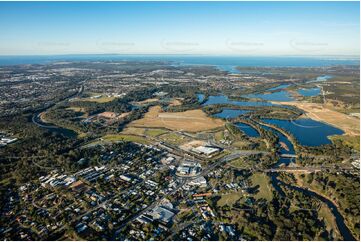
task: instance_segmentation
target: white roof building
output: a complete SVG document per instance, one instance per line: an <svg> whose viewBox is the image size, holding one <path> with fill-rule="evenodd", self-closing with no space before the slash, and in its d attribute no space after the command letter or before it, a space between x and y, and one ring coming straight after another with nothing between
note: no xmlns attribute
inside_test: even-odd
<svg viewBox="0 0 361 242"><path fill-rule="evenodd" d="M193 180L191 180L188 184L192 186L198 186L203 187L207 186L207 182L205 178L202 176L200 177L199 177Z"/></svg>
<svg viewBox="0 0 361 242"><path fill-rule="evenodd" d="M208 156L213 154L219 152L220 149L215 147L199 146L195 148L193 148L193 151L200 154L204 154Z"/></svg>

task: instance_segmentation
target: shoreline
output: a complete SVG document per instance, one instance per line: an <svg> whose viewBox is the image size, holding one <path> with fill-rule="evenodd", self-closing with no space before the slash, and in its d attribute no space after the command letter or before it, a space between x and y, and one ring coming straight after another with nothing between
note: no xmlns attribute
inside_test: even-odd
<svg viewBox="0 0 361 242"><path fill-rule="evenodd" d="M297 177L296 178L296 185L301 188L306 189L317 194L322 197L323 197L331 202L340 212L345 222L345 224L348 228L351 233L354 236L359 240L358 235L353 233L353 230L350 229L350 225L348 224L348 220L346 219L346 215L344 214L343 213L341 208L339 204L334 200L328 197L320 192L309 187L306 187L304 186L305 184L301 178Z"/></svg>
<svg viewBox="0 0 361 242"><path fill-rule="evenodd" d="M272 103L277 104L285 105L294 106L304 111L306 116L311 119L322 122L335 127L342 130L345 133L342 135L359 136L360 134L360 120L356 118L336 111L326 108L324 108L322 104L314 103L301 102L297 101L285 102L272 101Z"/></svg>

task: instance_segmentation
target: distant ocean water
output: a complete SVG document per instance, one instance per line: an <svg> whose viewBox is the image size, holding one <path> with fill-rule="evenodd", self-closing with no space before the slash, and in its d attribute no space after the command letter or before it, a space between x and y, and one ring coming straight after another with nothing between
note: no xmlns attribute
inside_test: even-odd
<svg viewBox="0 0 361 242"><path fill-rule="evenodd" d="M317 67L337 65L359 65L359 58L326 57L253 57L221 56L206 56L184 55L54 55L50 56L0 56L0 66L9 65L32 64L44 64L63 61L166 61L176 65L210 65L215 66L223 70L231 72L237 72L234 68L237 66L288 67Z"/></svg>

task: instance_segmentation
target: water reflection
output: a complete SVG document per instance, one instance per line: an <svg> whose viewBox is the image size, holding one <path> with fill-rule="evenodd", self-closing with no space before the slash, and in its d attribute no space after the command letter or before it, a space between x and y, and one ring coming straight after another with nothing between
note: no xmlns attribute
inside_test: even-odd
<svg viewBox="0 0 361 242"><path fill-rule="evenodd" d="M316 88L306 88L308 89L304 88L300 89L297 91L300 95L305 96L318 96L320 93L320 88L318 87L314 87Z"/></svg>
<svg viewBox="0 0 361 242"><path fill-rule="evenodd" d="M223 109L222 112L212 115L219 118L235 118L239 116L250 112L250 110L246 110L230 109Z"/></svg>
<svg viewBox="0 0 361 242"><path fill-rule="evenodd" d="M259 137L260 135L257 130L250 126L250 125L242 123L236 123L236 126L246 134L247 136L252 137Z"/></svg>
<svg viewBox="0 0 361 242"><path fill-rule="evenodd" d="M333 143L327 137L333 135L338 135L343 134L343 131L330 125L310 119L306 118L305 119L289 120L268 119L264 119L263 121L277 126L289 132L295 136L297 140L301 145L310 146L318 146Z"/></svg>

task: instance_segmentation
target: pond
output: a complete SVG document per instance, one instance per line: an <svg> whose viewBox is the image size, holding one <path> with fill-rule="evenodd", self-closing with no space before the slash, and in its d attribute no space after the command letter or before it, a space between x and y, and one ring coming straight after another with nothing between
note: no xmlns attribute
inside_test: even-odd
<svg viewBox="0 0 361 242"><path fill-rule="evenodd" d="M337 128L327 124L310 119L304 118L305 119L289 120L265 119L263 121L277 126L293 134L301 145L310 146L318 146L332 143L327 136L343 134L343 131Z"/></svg>
<svg viewBox="0 0 361 242"><path fill-rule="evenodd" d="M223 109L222 112L214 114L213 116L219 118L235 118L239 116L250 112L250 110L246 110L230 109Z"/></svg>
<svg viewBox="0 0 361 242"><path fill-rule="evenodd" d="M250 126L250 125L243 123L236 123L236 126L246 134L247 136L252 137L259 137L260 135L257 130Z"/></svg>
<svg viewBox="0 0 361 242"><path fill-rule="evenodd" d="M297 91L300 95L308 97L315 96L316 96L320 95L320 88L318 87L314 87L316 88L304 88L300 89Z"/></svg>

